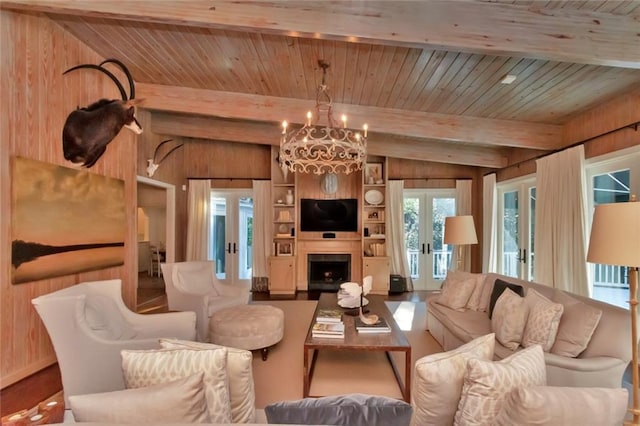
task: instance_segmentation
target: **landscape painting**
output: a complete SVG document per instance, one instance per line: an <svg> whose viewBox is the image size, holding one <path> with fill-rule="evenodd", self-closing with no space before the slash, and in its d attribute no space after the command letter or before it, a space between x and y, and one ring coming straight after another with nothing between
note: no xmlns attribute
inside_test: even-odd
<svg viewBox="0 0 640 426"><path fill-rule="evenodd" d="M124 190L124 181L84 171L14 156L12 164L12 220L11 224L12 252L12 283L17 284L124 264L124 242L126 229Z"/></svg>

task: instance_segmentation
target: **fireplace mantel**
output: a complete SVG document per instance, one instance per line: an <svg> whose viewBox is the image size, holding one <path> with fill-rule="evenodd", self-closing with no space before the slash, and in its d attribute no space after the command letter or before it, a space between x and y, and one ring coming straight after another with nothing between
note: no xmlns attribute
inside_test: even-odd
<svg viewBox="0 0 640 426"><path fill-rule="evenodd" d="M361 239L298 239L298 247L296 255L296 285L298 290L303 291L307 291L307 280L308 276L307 265L307 254L351 254L351 280L357 282L361 281L362 267Z"/></svg>

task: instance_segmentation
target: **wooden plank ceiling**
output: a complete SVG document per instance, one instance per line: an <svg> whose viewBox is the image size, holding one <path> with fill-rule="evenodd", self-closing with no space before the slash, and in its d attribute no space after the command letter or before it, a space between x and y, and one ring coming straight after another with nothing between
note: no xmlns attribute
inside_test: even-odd
<svg viewBox="0 0 640 426"><path fill-rule="evenodd" d="M280 133L279 122L301 123L315 103L316 91L323 77L317 60L329 62L327 82L336 113L346 113L352 126L370 125L369 152L380 155L498 168L507 166L514 158L522 159L565 146L574 141L562 141L560 126L579 113L622 94L640 88L640 1L395 1L284 1L256 2L216 1L156 1L20 0L0 3L6 9L44 13L105 58L118 58L128 66L135 79L140 106L153 111L153 131L167 135L277 145ZM509 85L499 83L506 74L516 75L516 81Z"/></svg>

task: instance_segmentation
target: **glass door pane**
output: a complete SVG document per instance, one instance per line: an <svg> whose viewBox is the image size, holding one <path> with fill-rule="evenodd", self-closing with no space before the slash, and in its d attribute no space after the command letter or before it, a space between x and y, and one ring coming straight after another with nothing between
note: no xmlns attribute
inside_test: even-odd
<svg viewBox="0 0 640 426"><path fill-rule="evenodd" d="M519 277L518 264L519 234L518 236L519 223L518 190L503 193L502 231L502 273L508 276Z"/></svg>
<svg viewBox="0 0 640 426"><path fill-rule="evenodd" d="M239 232L238 239L239 243L237 277L240 280L250 280L252 276L252 250L253 228L253 199L249 197L240 197L238 201L239 222Z"/></svg>
<svg viewBox="0 0 640 426"><path fill-rule="evenodd" d="M425 262L421 256L420 246L424 239L421 234L420 217L421 219L420 208L420 198L417 196L405 196L404 201L405 243L410 275L415 287L421 287L420 280L422 270L424 270L424 266L420 264Z"/></svg>
<svg viewBox="0 0 640 426"><path fill-rule="evenodd" d="M444 236L444 226L445 218L449 216L455 216L455 198L445 197L434 197L432 200L432 221L431 226L433 246L432 269L432 275L431 276L432 282L442 282L446 277L447 271L450 265L453 246L444 244L443 240Z"/></svg>
<svg viewBox="0 0 640 426"><path fill-rule="evenodd" d="M211 196L211 243L209 247L209 259L215 260L216 268L216 277L221 280L226 280L226 256L227 250L226 246L227 238L226 222L227 212L227 198Z"/></svg>
<svg viewBox="0 0 640 426"><path fill-rule="evenodd" d="M529 237L528 252L525 257L528 267L528 276L525 278L533 282L534 278L534 254L535 246L534 242L535 228L535 219L536 197L536 188L532 186L529 190Z"/></svg>

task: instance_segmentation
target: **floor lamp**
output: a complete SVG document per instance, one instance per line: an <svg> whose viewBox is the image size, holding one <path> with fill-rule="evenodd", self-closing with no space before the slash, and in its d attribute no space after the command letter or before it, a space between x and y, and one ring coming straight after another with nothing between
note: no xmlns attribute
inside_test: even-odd
<svg viewBox="0 0 640 426"><path fill-rule="evenodd" d="M456 270L462 270L462 254L464 245L473 244L477 244L478 242L474 223L472 215L464 215L462 216L453 216L445 218L444 231L444 236L443 243L448 244L457 245L457 255Z"/></svg>
<svg viewBox="0 0 640 426"><path fill-rule="evenodd" d="M633 196L631 202L604 204L595 207L587 257L587 262L628 267L630 298L632 361L632 407L629 411L633 417L633 422L625 424L640 425L639 385L638 356L638 333L637 312L638 266L640 266L640 202L636 202Z"/></svg>

